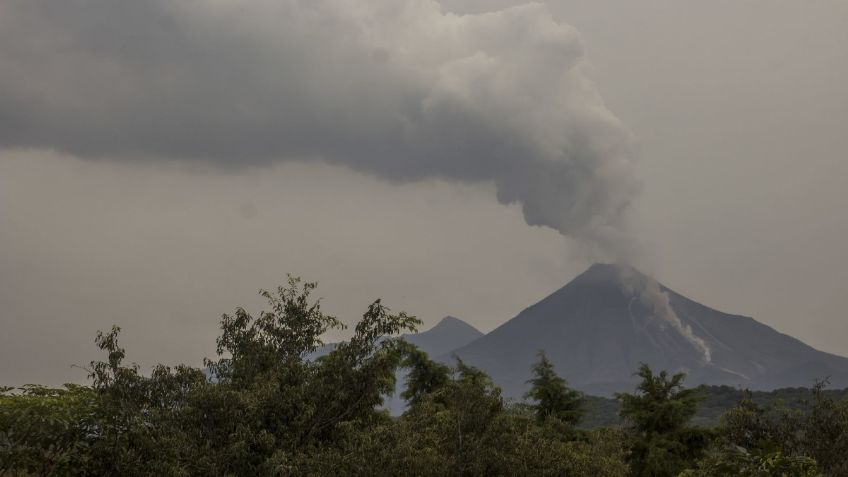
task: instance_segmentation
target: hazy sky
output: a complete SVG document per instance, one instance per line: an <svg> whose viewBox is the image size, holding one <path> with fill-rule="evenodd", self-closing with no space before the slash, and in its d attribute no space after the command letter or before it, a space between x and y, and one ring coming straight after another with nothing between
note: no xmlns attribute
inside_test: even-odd
<svg viewBox="0 0 848 477"><path fill-rule="evenodd" d="M155 362L196 364L213 353L219 315L241 305L258 312L262 304L255 291L284 282L286 272L319 282L326 309L352 324L373 298L420 316L427 327L451 313L487 332L567 282L598 256L626 256L645 266L670 288L721 311L748 315L826 351L848 355L845 297L848 286L848 156L848 4L842 1L565 1L501 10L520 1L444 1L442 12L430 0L150 2L0 0L0 384L79 382L85 373L69 366L95 358L94 331L119 323L130 358L146 366Z"/></svg>

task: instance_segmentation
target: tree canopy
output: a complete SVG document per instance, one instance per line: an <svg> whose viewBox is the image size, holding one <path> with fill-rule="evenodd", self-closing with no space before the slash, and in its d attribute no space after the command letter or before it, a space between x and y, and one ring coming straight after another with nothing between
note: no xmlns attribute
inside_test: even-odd
<svg viewBox="0 0 848 477"><path fill-rule="evenodd" d="M532 367L533 377L527 382L532 385L525 397L533 400L537 420L541 422L553 418L571 426L576 426L585 413L585 403L581 392L568 388L567 382L554 371L554 367L543 350L538 351L539 360Z"/></svg>

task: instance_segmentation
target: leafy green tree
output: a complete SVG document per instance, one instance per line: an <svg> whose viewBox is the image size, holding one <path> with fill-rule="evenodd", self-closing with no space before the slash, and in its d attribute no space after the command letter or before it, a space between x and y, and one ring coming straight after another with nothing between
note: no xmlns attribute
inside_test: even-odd
<svg viewBox="0 0 848 477"><path fill-rule="evenodd" d="M628 470L625 460L624 436L622 432L610 429L583 433L580 439L573 439L571 434L562 432L561 423L555 419L549 419L541 423L537 421L534 414L528 414L523 407L510 407L500 414L487 433L482 460L488 463L486 475L580 476L604 477L625 476Z"/></svg>
<svg viewBox="0 0 848 477"><path fill-rule="evenodd" d="M848 399L837 400L824 390L826 382L820 382L806 392L808 396L795 408L788 408L783 404L758 405L751 398L751 393L747 393L737 406L723 416L718 430L720 445L726 448L738 448L753 455L766 455L778 453L785 459L814 459L820 471L826 476L839 476L848 475Z"/></svg>
<svg viewBox="0 0 848 477"><path fill-rule="evenodd" d="M203 445L214 450L213 454L221 457L214 465L215 469L240 475L296 474L309 471L298 467L311 452L343 442L341 429L355 425L367 429L388 419L375 409L394 387L395 373L401 357L399 334L414 330L419 320L404 313L393 314L378 300L371 304L355 328L354 336L317 361L306 358L322 344L321 335L330 329L342 327L338 319L322 314L319 302L310 300L310 293L315 287L314 282L301 285L298 279L291 278L288 287L279 287L276 294L264 292L272 311L262 313L255 319L241 308L233 316L225 315L222 320L222 334L218 341L219 361L207 363L218 380L208 402L198 403L200 419L214 415L213 425L208 429L213 437Z"/></svg>
<svg viewBox="0 0 848 477"><path fill-rule="evenodd" d="M679 477L724 477L728 476L751 477L819 477L823 474L819 472L816 462L812 458L803 456L787 456L776 450L770 451L758 451L750 452L740 447L727 447L707 453L703 459L698 462L697 468L687 470L681 473Z"/></svg>
<svg viewBox="0 0 848 477"><path fill-rule="evenodd" d="M369 308L357 325L354 336L348 342L339 344L334 351L318 360L316 374L309 392L311 401L318 405L309 428L309 437L330 439L337 423L358 421L364 424L381 416L375 415L375 408L383 403L384 397L394 392L396 383L396 372L402 360L405 342L396 335L413 330L421 321L404 313L393 314L377 299Z"/></svg>
<svg viewBox="0 0 848 477"><path fill-rule="evenodd" d="M805 453L814 457L822 471L828 476L843 476L848 475L848 397L838 401L824 391L828 381L816 383L812 390L812 398L808 403L809 411L806 415L804 430L804 441Z"/></svg>
<svg viewBox="0 0 848 477"><path fill-rule="evenodd" d="M91 386L56 390L38 387L25 387L16 391L4 388L0 394L0 467L6 473L75 475L327 475L322 461L335 454L348 455L343 447L361 438L385 435L393 421L379 408L384 396L394 389L395 374L402 358L403 342L396 336L413 329L420 321L404 313L393 314L378 299L368 309L356 327L352 339L316 362L306 358L321 345L321 335L341 322L320 312L320 303L309 298L316 285L291 278L287 287L264 293L271 309L255 318L241 308L222 318L217 360L205 362L211 379L201 370L180 366L173 369L160 365L144 376L136 364L124 365L126 354L118 343L119 327L97 335L96 343L107 355L105 360L90 363ZM367 466L369 461L360 458L359 464Z"/></svg>
<svg viewBox="0 0 848 477"><path fill-rule="evenodd" d="M457 359L457 364L446 384L420 396L415 405L410 407L402 418L401 423L411 433L414 428L424 430L415 446L408 446L422 459L429 454L433 454L433 459L439 462L446 475L487 475L493 472L492 461L485 458L488 435L497 419L506 409L500 390L485 373Z"/></svg>
<svg viewBox="0 0 848 477"><path fill-rule="evenodd" d="M565 379L557 375L552 364L543 351L539 351L538 355L539 359L533 366L533 378L527 382L531 384L530 390L526 393L525 397L533 400L536 419L540 422L553 418L557 419L570 426L576 426L585 414L585 403L582 393L568 387Z"/></svg>
<svg viewBox="0 0 848 477"><path fill-rule="evenodd" d="M688 422L696 414L699 397L695 390L683 388L684 374L679 372L670 377L665 370L655 375L647 364L641 364L636 373L642 380L637 387L636 393L620 393L616 395L621 405L620 414L630 425L632 436L628 458L631 474L637 476L675 476L686 468L699 457L709 442L710 436L708 431L687 426Z"/></svg>
<svg viewBox="0 0 848 477"><path fill-rule="evenodd" d="M4 388L0 390L0 475L15 475L15 472L34 475L75 475L90 442L88 434L93 430L91 418L96 402L94 394L90 388L76 385L67 385L62 388L48 388L36 385L27 385L20 388Z"/></svg>
<svg viewBox="0 0 848 477"><path fill-rule="evenodd" d="M425 396L447 385L450 381L451 368L447 366L431 360L427 354L414 345L407 343L403 346L404 357L400 367L410 370L406 376L405 390L400 395L411 407Z"/></svg>
<svg viewBox="0 0 848 477"><path fill-rule="evenodd" d="M119 328L115 327L108 333L98 333L96 343L107 355L107 361L92 361L90 368L91 386L66 385L63 389L51 389L38 386L25 386L16 391L7 389L0 399L0 472L42 475L175 475L180 473L181 459L190 445L176 418L187 402L187 397L195 388L206 384L205 378L199 370L183 367L173 370L163 366L156 367L149 377L141 375L136 365L124 366L125 351L118 344Z"/></svg>
<svg viewBox="0 0 848 477"><path fill-rule="evenodd" d="M802 438L804 415L802 411L797 409L788 409L780 403L773 403L769 405L760 405L753 401L750 393L745 393L737 405L721 417L719 428L719 438L720 444L729 447L737 447L751 451L758 450L764 451L779 448L784 455L797 455L803 452L803 443Z"/></svg>
<svg viewBox="0 0 848 477"><path fill-rule="evenodd" d="M179 417L189 395L208 384L203 372L186 366L178 366L174 369L161 365L156 366L149 376L142 375L137 364L124 365L125 350L118 345L119 327L113 326L108 333L98 332L95 342L99 348L107 353L107 361L93 361L90 365L91 390L96 394L96 403L90 417L86 460L83 466L86 474L139 476L158 474L172 475L181 473L182 463L188 454L187 441Z"/></svg>
<svg viewBox="0 0 848 477"><path fill-rule="evenodd" d="M259 293L269 301L270 311L263 311L255 318L242 308L237 308L233 315L223 315L221 321L221 334L217 341L218 361L207 360L207 365L220 382L249 386L271 374L285 368L293 374L291 378L303 377L310 365L304 358L323 344L321 336L331 329L340 329L345 327L337 318L322 313L319 301L310 301L310 294L317 287L316 283L307 282L301 285L301 279L289 276L288 286L279 286L275 293L263 290Z"/></svg>

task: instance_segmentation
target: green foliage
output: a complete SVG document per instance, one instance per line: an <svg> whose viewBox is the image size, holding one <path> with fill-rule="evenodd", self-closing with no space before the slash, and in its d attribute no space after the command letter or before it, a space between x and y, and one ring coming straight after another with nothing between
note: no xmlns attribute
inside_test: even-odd
<svg viewBox="0 0 848 477"><path fill-rule="evenodd" d="M96 343L106 354L106 360L90 363L91 386L53 390L28 386L16 393L4 389L0 411L0 447L3 469L15 473L105 475L280 475L309 473L309 468L297 468L297 463L317 449L330 448L344 442L344 429L358 426L366 430L388 420L378 409L385 394L394 389L395 371L401 361L401 342L395 335L414 330L418 320L403 313L393 314L378 300L372 304L357 325L352 339L316 363L305 358L321 344L320 335L342 323L320 312L320 304L308 298L315 285L290 278L288 287L279 287L275 293L262 291L271 308L254 318L241 308L222 318L217 361L206 361L212 380L199 370L181 366L174 369L159 365L147 377L141 374L137 365L124 365L125 351L118 344L119 327L97 335Z"/></svg>
<svg viewBox="0 0 848 477"><path fill-rule="evenodd" d="M687 427L687 423L696 414L699 397L695 390L683 388L684 374L680 373L669 376L665 370L656 375L646 364L642 364L636 374L642 379L635 394L623 393L617 394L621 407L620 414L630 425L632 436L629 448L628 461L632 475L641 476L673 476L678 474L698 458L710 441L710 433L702 429Z"/></svg>
<svg viewBox="0 0 848 477"><path fill-rule="evenodd" d="M695 388L702 399L699 403L697 412L690 422L693 426L714 427L718 425L722 416L732 409L743 399L747 399L760 406L771 407L779 404L782 408L809 413L812 403L811 388L785 388L768 391L748 391L728 386L702 385ZM590 429L624 425L619 415L620 406L617 400L605 397L586 395L586 414L580 423L580 427ZM822 397L838 402L848 397L848 389L821 389Z"/></svg>
<svg viewBox="0 0 848 477"><path fill-rule="evenodd" d="M621 404L621 415L629 421L638 432L648 435L653 434L664 434L679 430L696 414L699 397L694 389L683 388L683 383L686 374L678 373L670 377L666 371L662 371L656 376L647 364L642 364L635 374L642 379L635 394L621 393L616 395Z"/></svg>
<svg viewBox="0 0 848 477"><path fill-rule="evenodd" d="M219 380L248 386L258 379L264 379L266 375L284 368L291 368L292 373L304 372L308 365L303 358L323 344L320 336L332 328L344 328L339 319L322 314L319 301L310 302L310 292L316 288L317 283L306 283L301 286L300 279L289 276L288 287L279 286L275 294L262 289L259 293L268 300L272 311L264 311L255 319L242 308L237 308L233 315L223 315L221 321L221 334L217 341L218 361L207 361L207 366Z"/></svg>
<svg viewBox="0 0 848 477"><path fill-rule="evenodd" d="M386 394L394 389L395 371L402 357L402 342L394 336L413 329L420 321L403 313L393 314L378 300L371 304L357 325L353 337L329 354L314 362L305 358L321 345L320 336L330 328L341 326L339 321L322 313L318 302L310 302L309 295L316 285L308 283L300 287L297 279L290 279L289 288L279 287L276 296L263 291L273 311L263 313L255 320L240 308L233 317L225 315L222 321L222 335L218 342L219 361L207 363L218 379L210 402L199 402L196 407L203 411L200 417L214 416L217 421L198 440L212 433L213 438L205 440L202 447L221 457L209 468L244 475L291 474L303 458L317 449L342 443L343 429L355 425L369 428L384 419L377 409Z"/></svg>
<svg viewBox="0 0 848 477"><path fill-rule="evenodd" d="M832 396L823 392L827 382L819 382L812 390L813 395L808 406L810 410L806 415L803 423L804 433L804 452L814 457L825 474L831 476L848 475L848 398L844 398L840 401L835 400Z"/></svg>
<svg viewBox="0 0 848 477"><path fill-rule="evenodd" d="M430 388L429 392L419 394L418 398L398 421L391 438L395 459L381 464L387 471L384 475L532 475L623 476L626 471L621 433L606 431L587 433L581 441L572 440L569 434L561 432L560 421L551 419L539 422L526 406L510 406L502 399L500 390L485 373L458 360L456 366L446 382Z"/></svg>
<svg viewBox="0 0 848 477"><path fill-rule="evenodd" d="M750 452L740 447L728 447L723 449L708 453L706 457L698 462L697 469L690 469L681 473L679 477L723 477L728 476L751 477L820 477L816 461L808 457L787 456L778 451L765 452L761 451Z"/></svg>
<svg viewBox="0 0 848 477"><path fill-rule="evenodd" d="M778 452L787 458L813 458L822 474L829 476L848 476L848 399L837 400L823 389L826 383L817 383L798 407L788 408L780 404L759 405L748 396L733 409L723 416L719 430L721 443L725 446L737 447L756 455Z"/></svg>
<svg viewBox="0 0 848 477"><path fill-rule="evenodd" d="M423 397L448 384L450 377L451 369L447 366L429 359L428 355L416 347L407 343L403 348L404 358L400 366L409 370L406 379L406 387L401 396L411 407L419 402Z"/></svg>
<svg viewBox="0 0 848 477"><path fill-rule="evenodd" d="M556 419L570 426L576 426L585 413L584 400L581 393L568 387L566 381L555 373L552 364L543 351L538 351L539 361L532 367L533 377L529 382L531 386L525 397L533 400L536 418L540 422L550 419Z"/></svg>
<svg viewBox="0 0 848 477"><path fill-rule="evenodd" d="M91 415L95 406L95 395L89 387L70 385L57 389L28 385L17 389L4 388L0 396L0 476L13 471L37 475L74 475L74 470L78 463L78 456L86 452L90 440L86 438L92 429Z"/></svg>

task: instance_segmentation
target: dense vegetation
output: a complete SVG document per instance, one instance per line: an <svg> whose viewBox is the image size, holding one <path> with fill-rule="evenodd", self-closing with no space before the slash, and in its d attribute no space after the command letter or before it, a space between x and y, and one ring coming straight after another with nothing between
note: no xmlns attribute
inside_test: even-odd
<svg viewBox="0 0 848 477"><path fill-rule="evenodd" d="M97 335L96 343L107 357L90 365L90 385L52 389L34 385L0 389L0 475L166 476L379 475L724 476L848 476L848 403L818 387L798 394L807 401L791 408L726 391L724 398L739 400L713 427L692 424L705 400L704 388L685 389L683 374L656 373L645 365L636 371L642 382L633 393L618 394L616 408L622 424L588 430L580 425L589 410L609 407L609 402L586 397L568 387L542 352L534 368L526 402L510 403L485 373L459 360L451 367L433 361L424 353L398 337L420 323L415 317L390 311L378 300L371 305L356 326L352 338L316 361L306 358L322 344L320 337L330 329L344 326L336 318L325 315L309 295L316 285L291 279L288 285L264 294L271 308L255 317L240 309L222 318L216 359L206 361L204 369L158 366L147 376L135 365L126 365L118 328ZM409 405L402 417L392 417L380 407L383 397L394 390L397 368L408 370L407 384L402 396Z"/></svg>
<svg viewBox="0 0 848 477"><path fill-rule="evenodd" d="M704 427L714 427L720 424L722 416L744 400L749 400L761 407L778 407L801 411L808 410L814 391L808 388L784 388L771 391L749 391L728 386L702 385L696 388L700 400L695 414L689 424ZM585 429L622 426L626 424L620 414L620 402L616 399L597 396L585 396L585 414L578 426ZM835 390L820 389L822 396L837 402L848 399L848 389Z"/></svg>

